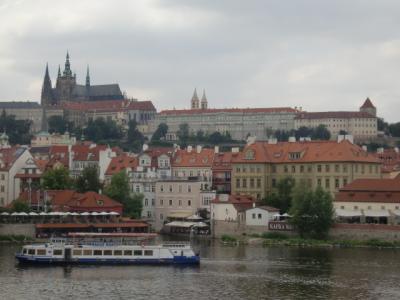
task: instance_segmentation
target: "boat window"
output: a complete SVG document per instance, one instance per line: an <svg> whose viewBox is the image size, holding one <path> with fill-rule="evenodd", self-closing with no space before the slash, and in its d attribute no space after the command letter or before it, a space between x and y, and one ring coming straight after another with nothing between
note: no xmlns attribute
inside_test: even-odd
<svg viewBox="0 0 400 300"><path fill-rule="evenodd" d="M60 249L54 249L53 251L53 255L62 255L62 250Z"/></svg>
<svg viewBox="0 0 400 300"><path fill-rule="evenodd" d="M23 250L23 254L27 254L27 249L25 247Z"/></svg>
<svg viewBox="0 0 400 300"><path fill-rule="evenodd" d="M142 254L142 250L134 250L134 255L137 256L141 256Z"/></svg>
<svg viewBox="0 0 400 300"><path fill-rule="evenodd" d="M97 256L95 255L101 256L102 254L102 250L93 250L93 255L94 255Z"/></svg>
<svg viewBox="0 0 400 300"><path fill-rule="evenodd" d="M28 254L31 255L35 255L35 249L28 249Z"/></svg>
<svg viewBox="0 0 400 300"><path fill-rule="evenodd" d="M46 255L46 250L44 249L37 249L37 255Z"/></svg>
<svg viewBox="0 0 400 300"><path fill-rule="evenodd" d="M124 250L124 255L127 256L132 256L132 250Z"/></svg>
<svg viewBox="0 0 400 300"><path fill-rule="evenodd" d="M103 253L103 255L112 255L112 250L104 250Z"/></svg>
<svg viewBox="0 0 400 300"><path fill-rule="evenodd" d="M153 251L151 250L145 250L144 253L145 256L152 256L153 255Z"/></svg>
<svg viewBox="0 0 400 300"><path fill-rule="evenodd" d="M73 254L74 256L78 256L82 255L82 250L80 249L73 249Z"/></svg>
<svg viewBox="0 0 400 300"><path fill-rule="evenodd" d="M121 256L122 254L122 250L114 250L114 256Z"/></svg>
<svg viewBox="0 0 400 300"><path fill-rule="evenodd" d="M92 250L86 249L83 250L83 255L87 256L91 256L92 254Z"/></svg>

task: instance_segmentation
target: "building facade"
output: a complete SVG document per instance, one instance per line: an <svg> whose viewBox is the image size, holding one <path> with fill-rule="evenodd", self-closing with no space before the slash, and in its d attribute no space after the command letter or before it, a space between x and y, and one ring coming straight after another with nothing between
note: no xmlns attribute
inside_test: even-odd
<svg viewBox="0 0 400 300"><path fill-rule="evenodd" d="M353 135L356 140L366 140L376 138L378 133L377 124L376 109L368 97L367 99L358 111L339 111L317 112L301 112L294 118L295 129L299 129L301 127L315 128L322 124L331 132L331 137L334 141L342 133Z"/></svg>
<svg viewBox="0 0 400 300"><path fill-rule="evenodd" d="M361 148L345 139L340 142L330 141L276 142L257 142L249 145L232 160L232 194L238 194L251 195L257 199L262 199L275 191L279 180L291 176L298 184L303 182L313 189L320 186L333 194L349 183L358 178L381 178L380 162L373 155L368 153Z"/></svg>
<svg viewBox="0 0 400 300"><path fill-rule="evenodd" d="M200 104L196 90L191 101L191 109L174 110L164 110L157 114L154 124L153 131L157 128L159 124L164 123L168 125L168 130L167 139L174 140L178 139L176 135L179 129L179 125L186 123L189 125L189 129L191 133L195 133L200 130L209 134L216 132L224 133L229 132L233 139L238 140L245 140L249 135L258 137L256 139L266 139L276 130L289 130L294 129L294 118L299 110L287 107L277 108L226 108L216 109L208 108L208 102L204 94Z"/></svg>

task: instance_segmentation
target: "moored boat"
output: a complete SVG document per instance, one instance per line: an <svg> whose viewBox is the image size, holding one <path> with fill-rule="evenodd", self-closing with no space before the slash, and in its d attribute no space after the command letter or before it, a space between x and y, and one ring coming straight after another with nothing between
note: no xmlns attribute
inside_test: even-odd
<svg viewBox="0 0 400 300"><path fill-rule="evenodd" d="M142 241L134 241L127 239L133 236L119 235L91 234L92 240L88 241L85 238L89 236L75 236L71 239L63 238L52 238L49 242L40 244L32 244L23 246L21 252L16 254L16 258L20 263L39 264L116 264L120 265L139 264L182 264L191 265L200 263L200 259L199 255L195 253L189 243L175 242L156 245L149 245Z"/></svg>

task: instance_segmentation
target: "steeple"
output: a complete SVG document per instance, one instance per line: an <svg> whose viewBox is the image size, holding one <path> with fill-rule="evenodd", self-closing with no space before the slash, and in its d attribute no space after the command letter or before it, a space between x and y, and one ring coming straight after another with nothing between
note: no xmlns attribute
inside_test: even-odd
<svg viewBox="0 0 400 300"><path fill-rule="evenodd" d="M41 96L41 103L44 107L45 106L52 104L53 100L52 85L51 80L49 74L48 67L48 63L46 63L46 66L44 79L42 87Z"/></svg>
<svg viewBox="0 0 400 300"><path fill-rule="evenodd" d="M195 88L191 101L191 109L199 109L199 99L197 95L197 89Z"/></svg>
<svg viewBox="0 0 400 300"><path fill-rule="evenodd" d="M89 70L89 66L88 64L87 69L86 82L86 86L89 87L90 85L90 79Z"/></svg>
<svg viewBox="0 0 400 300"><path fill-rule="evenodd" d="M58 67L58 73L57 77L60 78L61 77L61 73L60 64Z"/></svg>
<svg viewBox="0 0 400 300"><path fill-rule="evenodd" d="M64 76L68 76L71 77L72 75L71 69L70 68L69 53L67 50L66 59L65 66L63 74Z"/></svg>
<svg viewBox="0 0 400 300"><path fill-rule="evenodd" d="M201 109L207 109L208 105L208 103L205 92L205 89L203 89L203 93L201 101Z"/></svg>

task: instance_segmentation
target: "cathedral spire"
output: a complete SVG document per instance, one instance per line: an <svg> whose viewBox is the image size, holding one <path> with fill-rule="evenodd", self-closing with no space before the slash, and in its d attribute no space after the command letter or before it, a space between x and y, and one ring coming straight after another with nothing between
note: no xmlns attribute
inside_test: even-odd
<svg viewBox="0 0 400 300"><path fill-rule="evenodd" d="M203 94L201 100L201 108L203 109L207 109L208 103L205 92L205 89L203 89Z"/></svg>
<svg viewBox="0 0 400 300"><path fill-rule="evenodd" d="M65 66L63 74L65 76L72 76L72 73L70 68L69 53L67 50L66 59Z"/></svg>
<svg viewBox="0 0 400 300"><path fill-rule="evenodd" d="M191 101L191 108L194 109L199 109L199 99L197 95L197 89L195 88Z"/></svg>
<svg viewBox="0 0 400 300"><path fill-rule="evenodd" d="M87 69L86 82L86 86L89 87L90 85L90 77L89 70L89 66L88 64Z"/></svg>
<svg viewBox="0 0 400 300"><path fill-rule="evenodd" d="M51 80L49 75L48 64L47 62L46 64L45 75L44 77L41 94L41 104L44 106L50 105L52 102L53 101L52 96L52 85Z"/></svg>
<svg viewBox="0 0 400 300"><path fill-rule="evenodd" d="M62 77L61 76L61 72L60 65L58 65L58 78Z"/></svg>

